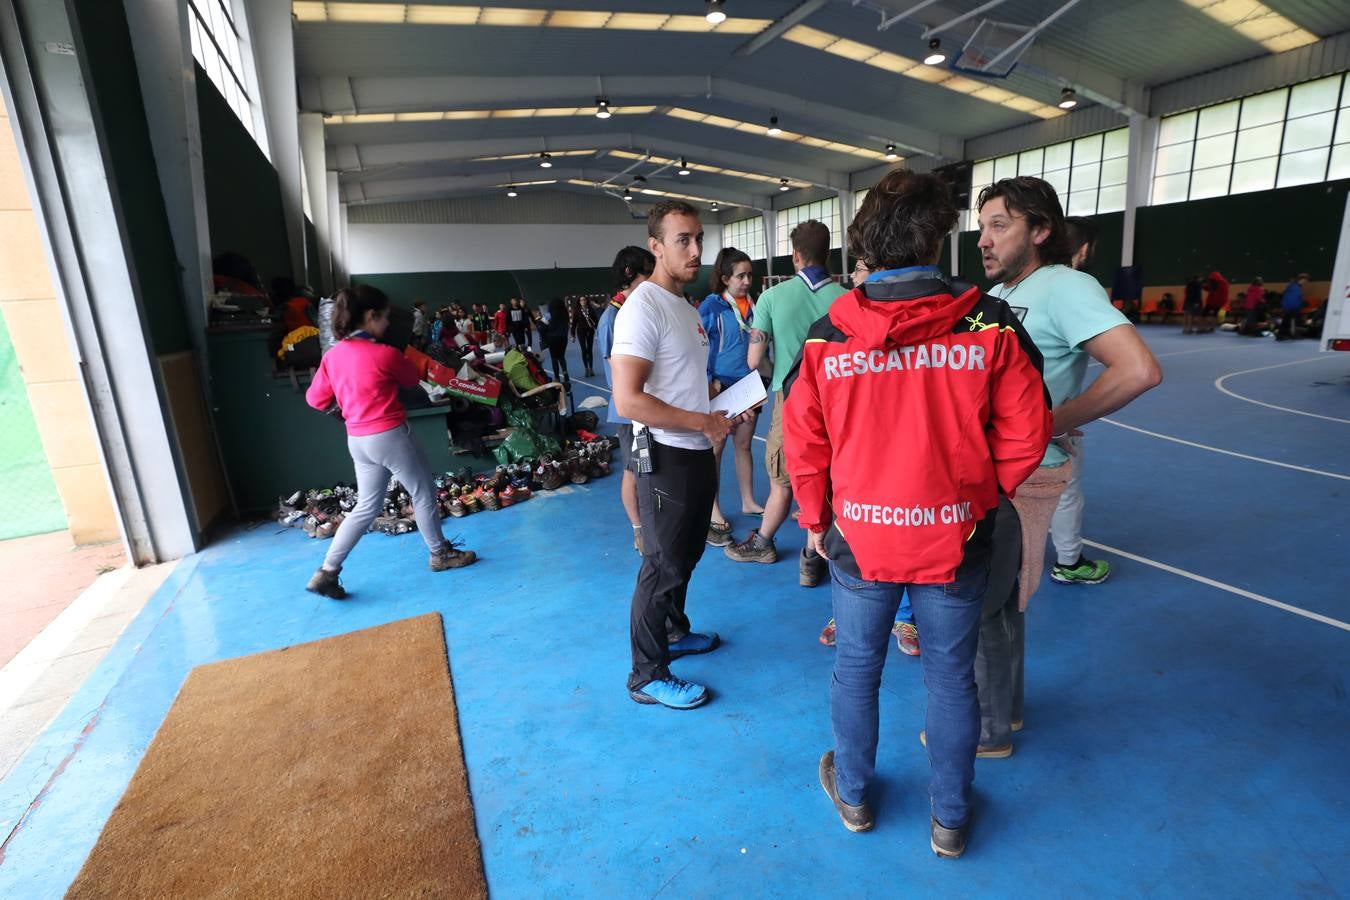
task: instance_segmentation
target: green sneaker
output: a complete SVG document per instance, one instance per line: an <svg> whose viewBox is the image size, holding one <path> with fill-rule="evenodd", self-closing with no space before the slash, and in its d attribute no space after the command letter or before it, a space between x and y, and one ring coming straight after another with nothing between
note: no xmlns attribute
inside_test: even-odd
<svg viewBox="0 0 1350 900"><path fill-rule="evenodd" d="M1089 585L1098 584L1106 580L1110 572L1110 565L1105 561L1088 560L1081 555L1074 564L1068 566L1057 564L1051 568L1050 576L1054 582L1064 584L1080 584Z"/></svg>

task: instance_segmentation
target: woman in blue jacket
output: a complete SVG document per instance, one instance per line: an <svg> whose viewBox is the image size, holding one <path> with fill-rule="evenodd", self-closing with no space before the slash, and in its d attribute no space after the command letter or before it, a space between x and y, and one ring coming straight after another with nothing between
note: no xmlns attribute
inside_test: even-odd
<svg viewBox="0 0 1350 900"><path fill-rule="evenodd" d="M700 316L709 340L708 377L714 394L743 378L751 371L747 361L754 306L749 294L753 274L751 259L743 252L733 247L725 247L718 253L709 282L711 291L700 306ZM742 513L754 516L763 515L763 507L754 500L751 446L758 418L758 412L732 430ZM731 527L715 498L707 542L716 547L732 543ZM713 444L719 476L724 440Z"/></svg>

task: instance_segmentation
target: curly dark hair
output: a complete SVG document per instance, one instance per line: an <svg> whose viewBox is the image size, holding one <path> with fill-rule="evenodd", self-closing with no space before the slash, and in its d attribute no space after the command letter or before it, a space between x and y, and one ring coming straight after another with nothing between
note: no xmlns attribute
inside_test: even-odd
<svg viewBox="0 0 1350 900"><path fill-rule="evenodd" d="M699 214L697 209L688 202L668 199L659 202L653 206L648 215L648 232L650 237L659 241L663 239L664 233L664 221L665 217L672 214L689 216L697 218Z"/></svg>
<svg viewBox="0 0 1350 900"><path fill-rule="evenodd" d="M1002 198L1010 213L1027 218L1029 228L1048 227L1051 234L1035 249L1042 265L1069 265L1076 247L1071 246L1071 240L1062 207L1054 187L1042 179L1030 176L1019 176L1001 180L984 188L978 197L977 208L981 210L990 199Z"/></svg>
<svg viewBox="0 0 1350 900"><path fill-rule="evenodd" d="M939 254L944 239L957 223L958 217L949 184L937 175L915 173L901 168L889 173L870 190L857 215L847 230L850 252L873 271L926 264Z"/></svg>

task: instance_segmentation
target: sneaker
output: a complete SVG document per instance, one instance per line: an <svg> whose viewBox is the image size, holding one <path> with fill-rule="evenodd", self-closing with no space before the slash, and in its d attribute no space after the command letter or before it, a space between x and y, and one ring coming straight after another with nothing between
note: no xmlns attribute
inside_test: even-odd
<svg viewBox="0 0 1350 900"><path fill-rule="evenodd" d="M630 698L641 704L658 704L674 709L682 710L698 708L711 698L706 686L682 680L672 675L665 678L652 681L637 690L629 689Z"/></svg>
<svg viewBox="0 0 1350 900"><path fill-rule="evenodd" d="M833 648L836 644L836 624L834 618L831 618L820 634L819 641L822 645Z"/></svg>
<svg viewBox="0 0 1350 900"><path fill-rule="evenodd" d="M497 494L489 485L481 485L473 494L483 508L490 511L496 511L500 509L501 505Z"/></svg>
<svg viewBox="0 0 1350 900"><path fill-rule="evenodd" d="M347 595L340 582L339 573L320 568L313 575L306 586L306 590L335 600L345 599Z"/></svg>
<svg viewBox="0 0 1350 900"><path fill-rule="evenodd" d="M983 759L1000 759L1010 757L1013 753L1013 745L1010 743L1001 747L993 747L977 746L976 758ZM919 737L921 745L926 748L926 731L921 731Z"/></svg>
<svg viewBox="0 0 1350 900"><path fill-rule="evenodd" d="M846 804L838 796L836 782L836 773L834 763L834 750L825 752L819 763L819 776L822 787L834 805L844 826L850 831L855 833L868 831L873 827L874 821L870 809L865 802L857 805Z"/></svg>
<svg viewBox="0 0 1350 900"><path fill-rule="evenodd" d="M768 564L775 563L778 559L775 542L771 539L764 540L757 530L753 530L743 542L733 543L725 547L724 552L727 557L738 562L756 562Z"/></svg>
<svg viewBox="0 0 1350 900"><path fill-rule="evenodd" d="M668 644L670 659L673 660L683 656L701 654L710 652L720 646L720 637L716 632L704 633L690 632L679 640Z"/></svg>
<svg viewBox="0 0 1350 900"><path fill-rule="evenodd" d="M447 505L447 510L450 516L455 517L464 517L468 512L459 496L452 494Z"/></svg>
<svg viewBox="0 0 1350 900"><path fill-rule="evenodd" d="M461 550L450 543L442 552L430 554L429 561L429 567L431 571L436 572L465 567L473 563L477 559L475 551L469 550Z"/></svg>
<svg viewBox="0 0 1350 900"><path fill-rule="evenodd" d="M808 556L804 548L799 557L799 584L804 587L814 587L819 584L826 570L826 561L817 555Z"/></svg>
<svg viewBox="0 0 1350 900"><path fill-rule="evenodd" d="M500 506L506 508L513 505L517 500L515 488L508 484L504 489L500 491L498 495Z"/></svg>
<svg viewBox="0 0 1350 900"><path fill-rule="evenodd" d="M969 825L954 829L945 828L934 817L931 822L930 847L939 858L959 858L965 850Z"/></svg>
<svg viewBox="0 0 1350 900"><path fill-rule="evenodd" d="M1062 584L1082 584L1089 585L1098 584L1106 580L1110 572L1110 565L1105 561L1088 560L1081 555L1074 564L1068 566L1057 564L1052 567L1050 577L1056 582Z"/></svg>
<svg viewBox="0 0 1350 900"><path fill-rule="evenodd" d="M907 656L920 656L920 649L918 631L915 625L905 622L895 622L892 632L896 637L898 649Z"/></svg>
<svg viewBox="0 0 1350 900"><path fill-rule="evenodd" d="M729 523L723 522L710 522L707 538L707 544L712 546L723 547L727 546L733 543L734 539L731 533L731 527Z"/></svg>

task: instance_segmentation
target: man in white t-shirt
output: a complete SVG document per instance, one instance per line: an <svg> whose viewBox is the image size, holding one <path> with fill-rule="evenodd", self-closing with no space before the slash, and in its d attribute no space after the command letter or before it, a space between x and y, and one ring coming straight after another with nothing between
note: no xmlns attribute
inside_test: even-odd
<svg viewBox="0 0 1350 900"><path fill-rule="evenodd" d="M706 364L709 341L697 312L684 300L682 288L698 276L701 263L703 231L696 209L683 201L662 201L648 215L649 247L657 261L651 278L633 290L616 316L611 357L614 405L618 414L632 420L637 433L631 464L637 471L639 511L643 534L643 559L632 600L630 623L633 665L628 681L629 695L637 702L687 710L701 705L709 699L708 688L676 678L668 671L671 658L714 650L720 642L718 634L692 632L684 608L691 574L703 554L717 483L712 444L726 436L737 421L710 411Z"/></svg>

